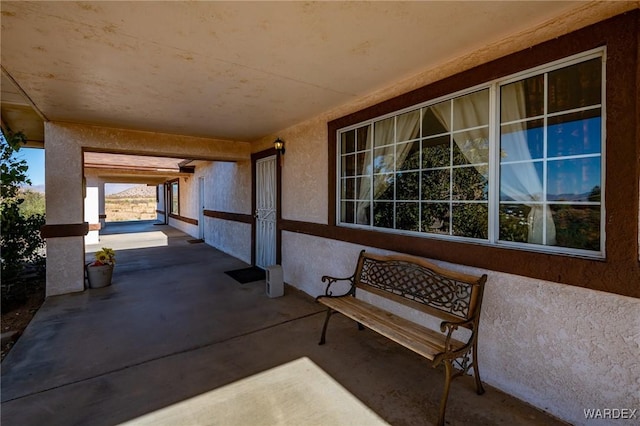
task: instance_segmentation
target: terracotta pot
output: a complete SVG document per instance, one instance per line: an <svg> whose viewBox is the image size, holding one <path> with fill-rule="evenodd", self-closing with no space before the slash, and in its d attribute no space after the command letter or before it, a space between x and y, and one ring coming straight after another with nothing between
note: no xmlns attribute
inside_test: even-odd
<svg viewBox="0 0 640 426"><path fill-rule="evenodd" d="M86 268L87 272L88 284L89 288L98 288L105 287L111 285L111 281L113 272L113 266L109 265L87 265Z"/></svg>

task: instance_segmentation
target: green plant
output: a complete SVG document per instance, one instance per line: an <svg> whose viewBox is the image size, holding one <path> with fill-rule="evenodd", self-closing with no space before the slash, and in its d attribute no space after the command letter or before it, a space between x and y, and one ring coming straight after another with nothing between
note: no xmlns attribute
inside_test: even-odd
<svg viewBox="0 0 640 426"><path fill-rule="evenodd" d="M99 266L106 265L115 266L115 251L110 248L104 247L99 251L94 254L95 259L91 266Z"/></svg>
<svg viewBox="0 0 640 426"><path fill-rule="evenodd" d="M29 291L28 282L23 276L26 266L35 267L41 274L44 270L44 241L41 237L39 231L45 222L45 214L35 214L27 216L21 212L21 205L25 202L19 189L22 184L30 184L27 174L28 166L25 160L17 159L14 154L19 151L28 138L22 133L7 132L7 136L3 133L1 138L0 173L1 188L0 193L0 232L2 289L2 303L20 302L25 299Z"/></svg>

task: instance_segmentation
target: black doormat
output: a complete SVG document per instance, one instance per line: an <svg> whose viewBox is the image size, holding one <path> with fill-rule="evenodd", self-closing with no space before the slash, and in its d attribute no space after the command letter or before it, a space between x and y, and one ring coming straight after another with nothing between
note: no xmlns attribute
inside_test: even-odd
<svg viewBox="0 0 640 426"><path fill-rule="evenodd" d="M202 243L205 241L202 239L189 239L188 241L187 239L187 243L192 244Z"/></svg>
<svg viewBox="0 0 640 426"><path fill-rule="evenodd" d="M254 266L254 267L245 268L236 270L229 271L225 271L225 273L233 278L240 283L243 284L256 281L264 280L266 277L265 271L262 269Z"/></svg>

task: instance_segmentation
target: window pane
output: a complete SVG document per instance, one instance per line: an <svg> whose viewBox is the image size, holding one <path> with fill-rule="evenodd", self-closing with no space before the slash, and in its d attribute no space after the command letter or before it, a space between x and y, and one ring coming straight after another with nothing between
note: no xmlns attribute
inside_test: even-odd
<svg viewBox="0 0 640 426"><path fill-rule="evenodd" d="M507 162L516 161L523 161L542 158L544 154L544 120L534 120L531 121L508 125L501 126L501 149L500 153L501 161Z"/></svg>
<svg viewBox="0 0 640 426"><path fill-rule="evenodd" d="M449 234L449 220L450 216L449 211L449 203L422 203L422 213L421 217L422 223L422 232L441 234Z"/></svg>
<svg viewBox="0 0 640 426"><path fill-rule="evenodd" d="M537 116L544 114L544 74L540 74L517 82L502 86L500 94L501 100L501 116L500 118L501 122L511 122Z"/></svg>
<svg viewBox="0 0 640 426"><path fill-rule="evenodd" d="M354 152L355 150L355 133L354 130L342 133L341 138L341 152L342 154Z"/></svg>
<svg viewBox="0 0 640 426"><path fill-rule="evenodd" d="M453 169L453 178L452 199L457 200L488 200L488 179L485 177L488 176L488 166L479 166L477 167L465 167Z"/></svg>
<svg viewBox="0 0 640 426"><path fill-rule="evenodd" d="M396 204L396 229L415 231L419 231L419 203L415 202L411 203L404 202L400 202Z"/></svg>
<svg viewBox="0 0 640 426"><path fill-rule="evenodd" d="M374 123L375 145L376 147L385 145L394 144L394 118L390 116L390 118L380 121Z"/></svg>
<svg viewBox="0 0 640 426"><path fill-rule="evenodd" d="M599 251L600 249L600 206L595 206L552 205L551 208L556 230L556 245L563 247Z"/></svg>
<svg viewBox="0 0 640 426"><path fill-rule="evenodd" d="M489 90L487 89L457 98L453 99L453 127L451 130L456 131L481 126L488 125L489 119Z"/></svg>
<svg viewBox="0 0 640 426"><path fill-rule="evenodd" d="M511 204L507 205L501 205L499 215L499 239L505 241L528 242L529 224L528 219L531 207L521 204Z"/></svg>
<svg viewBox="0 0 640 426"><path fill-rule="evenodd" d="M371 176L364 177L360 177L356 178L356 184L357 182L356 189L355 198L362 201L366 201L370 200L371 196Z"/></svg>
<svg viewBox="0 0 640 426"><path fill-rule="evenodd" d="M370 225L370 201L360 202L356 203L356 223L362 225Z"/></svg>
<svg viewBox="0 0 640 426"><path fill-rule="evenodd" d="M408 170L415 170L419 169L420 165L420 144L417 140L416 142L403 143L396 146L396 152L397 156L396 169L397 171Z"/></svg>
<svg viewBox="0 0 640 426"><path fill-rule="evenodd" d="M393 228L394 202L374 202L374 226L378 227Z"/></svg>
<svg viewBox="0 0 640 426"><path fill-rule="evenodd" d="M552 117L549 118L548 125L548 157L552 157L587 154L601 153L601 126L600 109L592 110Z"/></svg>
<svg viewBox="0 0 640 426"><path fill-rule="evenodd" d="M600 197L600 157L595 157L550 161L548 163L548 178L547 199L557 201L599 201Z"/></svg>
<svg viewBox="0 0 640 426"><path fill-rule="evenodd" d="M454 134L453 155L453 164L456 165L487 163L489 158L489 128L482 128L456 133Z"/></svg>
<svg viewBox="0 0 640 426"><path fill-rule="evenodd" d="M348 202L343 202L345 201L341 202L341 222L346 223L354 223L354 215L355 203L350 201Z"/></svg>
<svg viewBox="0 0 640 426"><path fill-rule="evenodd" d="M362 151L371 148L371 136L370 127L368 125L357 129L357 150Z"/></svg>
<svg viewBox="0 0 640 426"><path fill-rule="evenodd" d="M449 131L446 124L450 120L451 108L451 101L446 101L423 109L423 113L422 136L424 137L446 133Z"/></svg>
<svg viewBox="0 0 640 426"><path fill-rule="evenodd" d="M419 136L420 128L420 111L416 110L397 116L396 127L396 133L397 131L396 140L397 142L401 142L417 138Z"/></svg>
<svg viewBox="0 0 640 426"><path fill-rule="evenodd" d="M381 175L374 175L374 200L394 200L394 174L383 174Z"/></svg>
<svg viewBox="0 0 640 426"><path fill-rule="evenodd" d="M356 159L355 155L344 155L346 156L342 156L342 176L354 176L355 174L356 169L355 160Z"/></svg>
<svg viewBox="0 0 640 426"><path fill-rule="evenodd" d="M422 167L425 169L439 167L445 167L450 165L450 135L433 138L425 139L422 142Z"/></svg>
<svg viewBox="0 0 640 426"><path fill-rule="evenodd" d="M450 200L450 177L451 169L440 169L438 170L426 171L422 172L422 200Z"/></svg>
<svg viewBox="0 0 640 426"><path fill-rule="evenodd" d="M548 112L551 113L600 104L601 102L601 75L602 67L600 57L592 60L553 71L548 74L548 95L549 101Z"/></svg>
<svg viewBox="0 0 640 426"><path fill-rule="evenodd" d="M500 201L541 201L543 196L543 189L542 185L543 177L543 164L540 160L539 162L529 162L501 165L500 170Z"/></svg>
<svg viewBox="0 0 640 426"><path fill-rule="evenodd" d="M355 178L346 178L341 180L342 181L341 188L341 193L342 199L352 200L356 198L355 193L356 195L355 184Z"/></svg>
<svg viewBox="0 0 640 426"><path fill-rule="evenodd" d="M179 214L179 183L174 181L171 185L171 213L175 214Z"/></svg>
<svg viewBox="0 0 640 426"><path fill-rule="evenodd" d="M488 211L487 204L470 204L452 204L452 227L453 235L483 239L488 239Z"/></svg>
<svg viewBox="0 0 640 426"><path fill-rule="evenodd" d="M419 200L419 195L420 191L419 184L419 172L406 172L402 173L396 173L396 198L399 200Z"/></svg>
<svg viewBox="0 0 640 426"><path fill-rule="evenodd" d="M370 155L367 159L367 152L361 152L356 155L356 173L359 175L367 175L371 174Z"/></svg>
<svg viewBox="0 0 640 426"><path fill-rule="evenodd" d="M394 171L394 151L393 147L387 147L383 148L375 148L374 153L373 165L374 173L385 173Z"/></svg>

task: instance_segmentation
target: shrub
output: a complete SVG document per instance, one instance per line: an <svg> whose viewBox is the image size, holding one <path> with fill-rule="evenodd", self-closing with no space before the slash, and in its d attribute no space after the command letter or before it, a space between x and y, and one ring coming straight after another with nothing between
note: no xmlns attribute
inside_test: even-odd
<svg viewBox="0 0 640 426"><path fill-rule="evenodd" d="M26 215L21 212L21 205L25 202L20 190L21 185L30 183L26 173L28 169L26 161L16 159L14 155L26 141L25 134L9 132L8 137L3 134L1 139L2 149L0 157L1 177L0 212L1 216L0 229L0 255L2 280L1 285L1 296L3 307L24 301L30 290L28 280L24 273L27 267L41 274L44 272L44 241L40 235L40 229L45 223L45 214L38 214Z"/></svg>

